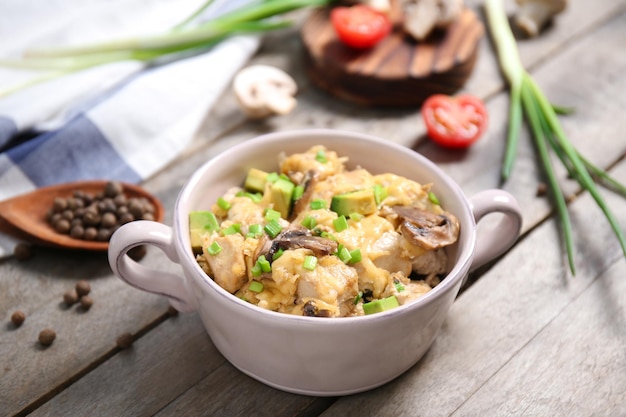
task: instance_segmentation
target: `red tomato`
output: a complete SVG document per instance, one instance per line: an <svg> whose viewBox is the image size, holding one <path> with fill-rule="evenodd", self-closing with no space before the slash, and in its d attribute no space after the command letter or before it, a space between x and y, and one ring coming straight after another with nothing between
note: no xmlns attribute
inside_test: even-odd
<svg viewBox="0 0 626 417"><path fill-rule="evenodd" d="M334 28L338 36L343 43L351 47L361 49L371 48L390 33L392 27L392 23L387 15L362 4L358 4L350 7L334 7L331 11L330 18Z"/></svg>
<svg viewBox="0 0 626 417"><path fill-rule="evenodd" d="M482 101L476 97L468 95L462 95L455 97L439 94L428 97L422 106L421 113L427 128L428 136L439 145L450 148L466 148L479 139L487 126L488 119L487 111Z"/></svg>

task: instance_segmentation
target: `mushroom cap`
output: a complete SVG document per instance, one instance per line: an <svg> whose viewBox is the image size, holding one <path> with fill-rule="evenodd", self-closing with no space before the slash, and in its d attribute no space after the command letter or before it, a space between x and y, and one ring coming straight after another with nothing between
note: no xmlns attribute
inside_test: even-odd
<svg viewBox="0 0 626 417"><path fill-rule="evenodd" d="M287 114L295 107L296 103L294 96L297 91L297 85L294 79L287 73L275 67L267 65L251 65L241 70L235 77L233 81L233 90L242 108L249 117L258 118L266 117L273 114Z"/></svg>
<svg viewBox="0 0 626 417"><path fill-rule="evenodd" d="M517 26L530 36L536 36L544 25L555 15L562 12L567 6L567 0L515 0L520 7L515 14L514 22Z"/></svg>
<svg viewBox="0 0 626 417"><path fill-rule="evenodd" d="M450 213L446 212L438 215L421 209L416 207L404 206L395 206L391 208L398 215L401 220L400 229L404 237L410 242L421 247L426 250L433 250L453 244L457 241L459 232L459 223L457 218Z"/></svg>

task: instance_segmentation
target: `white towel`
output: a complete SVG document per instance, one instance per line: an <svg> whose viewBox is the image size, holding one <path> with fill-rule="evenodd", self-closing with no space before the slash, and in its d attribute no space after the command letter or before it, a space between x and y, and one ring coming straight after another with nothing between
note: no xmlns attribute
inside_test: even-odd
<svg viewBox="0 0 626 417"><path fill-rule="evenodd" d="M174 159L192 139L203 119L238 71L255 52L259 44L259 36L237 36L222 41L207 52L161 65L149 67L139 61L123 61L92 68L34 85L0 99L0 200L47 185L71 181L91 179L108 179L137 183L149 177ZM0 0L0 59L18 58L27 47L85 44L122 37L161 33L183 20L202 4L203 0L84 0L80 2L73 0ZM0 91L41 76L41 72L0 67ZM250 0L224 0L213 2L203 15L204 20L245 4Z"/></svg>

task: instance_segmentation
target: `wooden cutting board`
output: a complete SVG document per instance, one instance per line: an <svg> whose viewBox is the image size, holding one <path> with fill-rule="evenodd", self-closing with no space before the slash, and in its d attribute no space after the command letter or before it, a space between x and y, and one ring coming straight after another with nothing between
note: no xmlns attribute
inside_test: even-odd
<svg viewBox="0 0 626 417"><path fill-rule="evenodd" d="M344 45L337 37L329 19L330 8L324 8L314 11L303 24L301 31L307 73L315 85L337 97L363 105L380 106L418 106L433 93L452 94L462 87L471 73L477 57L479 42L484 33L484 26L472 10L466 8L460 17L448 28L435 31L425 41L417 42L404 33L401 26L401 13L396 5L391 15L394 26L392 33L370 50L357 50Z"/></svg>

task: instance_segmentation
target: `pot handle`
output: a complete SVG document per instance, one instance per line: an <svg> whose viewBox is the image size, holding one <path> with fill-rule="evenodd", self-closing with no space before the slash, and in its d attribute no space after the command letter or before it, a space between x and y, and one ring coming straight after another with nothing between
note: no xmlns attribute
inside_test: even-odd
<svg viewBox="0 0 626 417"><path fill-rule="evenodd" d="M472 263L470 270L472 271L501 255L509 249L515 242L519 236L522 226L522 212L518 202L511 194L505 191L497 189L483 191L473 196L469 200L472 211L477 225L484 216L494 213L501 213L503 216L495 227L485 230L477 230L476 246Z"/></svg>
<svg viewBox="0 0 626 417"><path fill-rule="evenodd" d="M123 224L112 236L109 243L108 255L109 263L115 275L128 284L138 289L168 297L172 306L182 312L190 312L196 310L195 304L189 296L185 280L183 276L173 273L149 268L138 263L128 256L128 252L135 247L143 245L150 245L159 248L173 263L180 264L179 260L173 241L173 233L172 228L161 223L151 221L140 220Z"/></svg>

